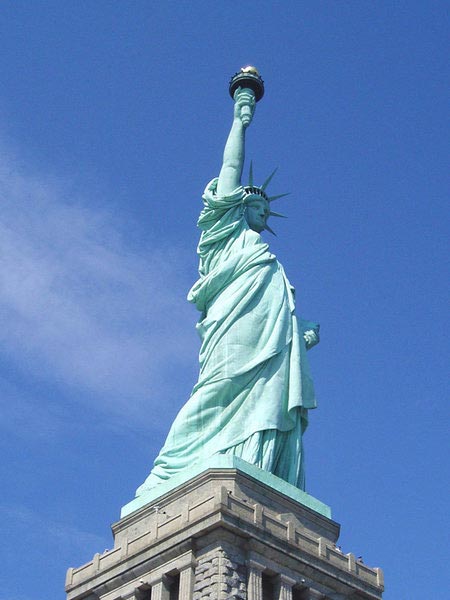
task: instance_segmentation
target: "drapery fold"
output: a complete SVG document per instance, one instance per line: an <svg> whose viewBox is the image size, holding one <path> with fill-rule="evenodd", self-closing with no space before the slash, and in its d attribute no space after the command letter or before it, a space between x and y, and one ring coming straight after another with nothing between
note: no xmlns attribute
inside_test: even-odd
<svg viewBox="0 0 450 600"><path fill-rule="evenodd" d="M198 223L202 233L198 247L200 277L188 294L188 300L196 305L201 313L197 328L201 340L199 377L190 397L175 419L164 445L148 478L137 491L138 495L197 461L217 453L234 451L243 459L255 463L254 455L258 455L262 466L299 487L304 487L302 436L307 424L307 410L317 406L306 355L306 348L302 332L315 324L299 321L296 316L293 290L281 265L258 233L250 229L245 219L244 189L240 187L227 197L216 196L217 178L207 186L203 196L204 204Z"/></svg>

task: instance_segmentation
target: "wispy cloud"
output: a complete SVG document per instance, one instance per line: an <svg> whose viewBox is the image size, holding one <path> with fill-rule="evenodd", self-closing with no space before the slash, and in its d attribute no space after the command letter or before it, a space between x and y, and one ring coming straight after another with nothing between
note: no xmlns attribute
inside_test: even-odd
<svg viewBox="0 0 450 600"><path fill-rule="evenodd" d="M111 546L111 541L104 537L76 527L71 526L64 522L50 519L44 516L24 505L13 506L7 505L0 505L0 516L8 523L8 527L18 535L23 535L26 531L27 542L34 542L38 539L45 542L45 546L51 548L54 552L58 549L65 552L76 551L86 551L86 548L93 548L96 552L100 548L103 550L107 545Z"/></svg>
<svg viewBox="0 0 450 600"><path fill-rule="evenodd" d="M167 365L195 354L192 334L186 334L186 322L192 323L192 314L180 294L178 273L184 260L182 248L165 248L158 242L141 252L127 242L119 220L106 210L89 204L89 191L73 193L73 184L67 186L44 176L28 176L0 151L0 322L1 361L28 375L79 391L81 399L85 395L100 408L119 414L137 415L144 404L147 410L159 402L157 391L162 388ZM177 350L174 354L175 331Z"/></svg>

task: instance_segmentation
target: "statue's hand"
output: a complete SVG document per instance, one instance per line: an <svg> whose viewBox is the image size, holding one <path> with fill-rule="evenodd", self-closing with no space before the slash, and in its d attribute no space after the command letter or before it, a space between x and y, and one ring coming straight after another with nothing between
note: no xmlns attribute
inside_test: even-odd
<svg viewBox="0 0 450 600"><path fill-rule="evenodd" d="M314 329L309 329L304 332L303 335L306 345L307 350L308 350L314 346L319 343L320 339L319 330L321 325L317 325Z"/></svg>
<svg viewBox="0 0 450 600"><path fill-rule="evenodd" d="M248 127L252 120L256 104L254 92L247 88L241 88L239 87L234 94L235 105L234 108L234 118L240 120L245 128Z"/></svg>

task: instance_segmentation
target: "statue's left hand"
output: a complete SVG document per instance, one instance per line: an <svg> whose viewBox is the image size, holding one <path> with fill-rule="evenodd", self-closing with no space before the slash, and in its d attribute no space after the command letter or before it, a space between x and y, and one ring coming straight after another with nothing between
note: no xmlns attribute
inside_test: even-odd
<svg viewBox="0 0 450 600"><path fill-rule="evenodd" d="M320 339L319 331L320 329L320 325L318 325L313 329L309 329L304 332L303 335L306 345L307 350L308 350L319 343Z"/></svg>

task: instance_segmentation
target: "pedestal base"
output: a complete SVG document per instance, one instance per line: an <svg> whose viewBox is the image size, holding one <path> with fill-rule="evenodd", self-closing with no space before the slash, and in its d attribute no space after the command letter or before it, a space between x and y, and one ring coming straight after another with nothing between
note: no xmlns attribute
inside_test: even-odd
<svg viewBox="0 0 450 600"><path fill-rule="evenodd" d="M158 495L153 491L127 504L122 511L122 518L112 526L114 537L114 549L94 556L93 560L80 568L68 570L66 584L68 600L231 600L300 600L381 599L383 589L382 569L373 569L355 560L354 554L343 555L335 546L339 533L339 525L330 519L328 507L270 474L233 457L218 457L229 460L191 475L186 481L172 481L157 487Z"/></svg>

